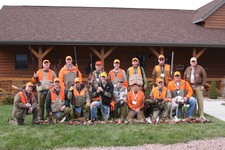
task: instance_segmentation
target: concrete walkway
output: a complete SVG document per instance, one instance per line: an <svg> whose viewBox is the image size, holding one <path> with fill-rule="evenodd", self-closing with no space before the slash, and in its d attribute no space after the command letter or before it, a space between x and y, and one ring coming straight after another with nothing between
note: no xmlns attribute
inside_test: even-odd
<svg viewBox="0 0 225 150"><path fill-rule="evenodd" d="M225 103L225 100L219 100L207 99L207 97L204 101L204 112L209 115L219 119L223 121L225 121L225 105L222 105L222 103Z"/></svg>

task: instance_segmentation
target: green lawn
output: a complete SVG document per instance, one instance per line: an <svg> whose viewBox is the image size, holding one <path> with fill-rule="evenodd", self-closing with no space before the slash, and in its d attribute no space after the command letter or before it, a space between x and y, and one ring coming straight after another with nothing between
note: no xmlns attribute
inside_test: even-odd
<svg viewBox="0 0 225 150"><path fill-rule="evenodd" d="M210 139L216 137L225 137L224 127L225 123L209 116L208 118L213 122L204 124L182 124L168 125L164 124L154 125L124 125L116 126L115 124L105 125L78 126L62 125L31 125L31 116L26 117L25 126L12 126L7 123L7 119L11 114L12 106L8 105L4 106L0 105L0 149L19 149L23 150L28 149L47 149L67 147L85 147L108 146L127 146L149 144L155 143L170 144L180 142L186 142L191 140L202 139Z"/></svg>

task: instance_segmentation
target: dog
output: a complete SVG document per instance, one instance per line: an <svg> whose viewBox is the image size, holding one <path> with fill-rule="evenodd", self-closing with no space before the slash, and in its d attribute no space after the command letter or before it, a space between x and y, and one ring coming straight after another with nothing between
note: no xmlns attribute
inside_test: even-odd
<svg viewBox="0 0 225 150"><path fill-rule="evenodd" d="M187 105L183 103L186 101L182 98L184 97L178 96L177 96L173 98L172 101L170 112L170 118L174 120L175 122L179 122L178 116L178 112L179 104L182 104ZM173 118L173 112L175 109L175 114Z"/></svg>

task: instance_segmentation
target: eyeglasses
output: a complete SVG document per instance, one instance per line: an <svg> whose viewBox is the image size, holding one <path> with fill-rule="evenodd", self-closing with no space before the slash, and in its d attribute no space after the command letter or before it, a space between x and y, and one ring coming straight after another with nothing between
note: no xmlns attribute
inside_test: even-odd
<svg viewBox="0 0 225 150"><path fill-rule="evenodd" d="M197 62L194 60L192 61L190 62Z"/></svg>
<svg viewBox="0 0 225 150"><path fill-rule="evenodd" d="M175 77L181 77L179 75L175 75Z"/></svg>
<svg viewBox="0 0 225 150"><path fill-rule="evenodd" d="M159 83L158 81L158 84L162 84L164 83L160 81Z"/></svg>
<svg viewBox="0 0 225 150"><path fill-rule="evenodd" d="M164 59L159 59L159 61L164 61Z"/></svg>

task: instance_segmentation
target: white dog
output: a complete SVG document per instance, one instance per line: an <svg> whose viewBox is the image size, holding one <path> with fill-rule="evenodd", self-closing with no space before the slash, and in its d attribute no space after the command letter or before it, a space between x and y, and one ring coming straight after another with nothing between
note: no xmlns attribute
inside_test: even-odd
<svg viewBox="0 0 225 150"><path fill-rule="evenodd" d="M173 98L172 101L170 113L170 118L171 118L176 122L180 121L179 120L178 117L178 111L179 103L184 103L184 101L183 97L179 96L177 96ZM173 111L175 110L175 115L173 118L172 114L173 116Z"/></svg>

